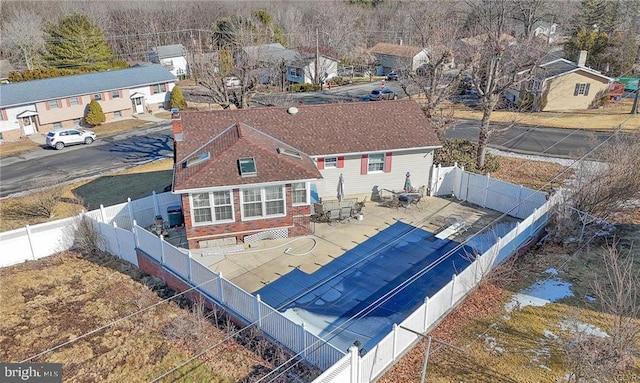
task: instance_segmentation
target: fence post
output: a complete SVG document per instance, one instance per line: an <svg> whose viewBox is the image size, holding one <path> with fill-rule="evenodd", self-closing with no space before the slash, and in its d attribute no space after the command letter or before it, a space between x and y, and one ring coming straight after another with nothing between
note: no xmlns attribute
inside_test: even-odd
<svg viewBox="0 0 640 383"><path fill-rule="evenodd" d="M302 357L305 358L307 357L306 336L306 331L305 326L303 321L300 325L300 334L301 344L299 345L300 349L299 353L300 352L302 353Z"/></svg>
<svg viewBox="0 0 640 383"><path fill-rule="evenodd" d="M160 261L161 265L164 265L164 240L162 235L159 236L160 248Z"/></svg>
<svg viewBox="0 0 640 383"><path fill-rule="evenodd" d="M186 252L188 256L187 260L188 264L188 281L192 281L192 255L191 251Z"/></svg>
<svg viewBox="0 0 640 383"><path fill-rule="evenodd" d="M118 228L117 223L114 221L112 224L114 228L113 232L115 237L115 240L117 244L117 252L118 252L117 256L122 259L122 255L121 248L118 237L116 228L117 229Z"/></svg>
<svg viewBox="0 0 640 383"><path fill-rule="evenodd" d="M29 225L26 225L25 227L27 235L31 253L32 258L36 261L36 257L34 249L32 235L31 230Z"/></svg>
<svg viewBox="0 0 640 383"><path fill-rule="evenodd" d="M349 347L349 351L351 359L350 366L351 368L350 383L359 383L359 360L360 360L358 347L354 346Z"/></svg>
<svg viewBox="0 0 640 383"><path fill-rule="evenodd" d="M488 191L489 183L490 179L490 175L488 172L485 176L486 181L485 184L484 192L483 196L482 207L486 207L486 202Z"/></svg>
<svg viewBox="0 0 640 383"><path fill-rule="evenodd" d="M102 223L106 223L105 216L105 212L104 207L101 203L100 205L101 221Z"/></svg>
<svg viewBox="0 0 640 383"><path fill-rule="evenodd" d="M457 276L456 274L453 274L452 279L451 300L450 298L450 308L452 308L454 304L454 300L455 288Z"/></svg>
<svg viewBox="0 0 640 383"><path fill-rule="evenodd" d="M157 195L155 191L154 192L153 190L152 195L154 206L155 216L160 215L159 203L158 202Z"/></svg>
<svg viewBox="0 0 640 383"><path fill-rule="evenodd" d="M393 343L392 356L392 360L396 361L397 351L397 344L398 330L398 326L395 322L393 325L392 332L393 330Z"/></svg>
<svg viewBox="0 0 640 383"><path fill-rule="evenodd" d="M218 274L218 280L217 280L219 295L220 295L219 300L220 298L221 303L226 303L224 298L223 287L222 280L223 282L223 275L221 271Z"/></svg>
<svg viewBox="0 0 640 383"><path fill-rule="evenodd" d="M533 236L533 227L535 223L537 220L537 213L538 209L536 208L534 208L532 215L533 215L533 219L531 223L528 228L529 229L529 233L528 236L531 237Z"/></svg>
<svg viewBox="0 0 640 383"><path fill-rule="evenodd" d="M427 295L427 297L425 297L424 302L425 307L424 320L423 331L426 331L428 328L429 322L428 324L428 319L429 303L430 299Z"/></svg>
<svg viewBox="0 0 640 383"><path fill-rule="evenodd" d="M133 224L135 221L133 210L131 204L131 198L128 198L127 201L127 206L130 218L131 223Z"/></svg>
<svg viewBox="0 0 640 383"><path fill-rule="evenodd" d="M134 234L134 239L136 247L136 248L140 248L139 242L139 238L137 230L137 223L134 219L133 221L132 230Z"/></svg>
<svg viewBox="0 0 640 383"><path fill-rule="evenodd" d="M261 306L260 308L261 299L259 294L256 294L255 306L255 310L257 317L257 324L259 329L263 328L262 327L261 314Z"/></svg>

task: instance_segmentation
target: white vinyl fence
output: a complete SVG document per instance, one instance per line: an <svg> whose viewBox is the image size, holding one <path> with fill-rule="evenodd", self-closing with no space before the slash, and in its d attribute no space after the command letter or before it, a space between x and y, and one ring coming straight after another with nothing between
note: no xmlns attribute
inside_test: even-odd
<svg viewBox="0 0 640 383"><path fill-rule="evenodd" d="M253 323L278 342L293 352L324 371L313 383L362 383L374 381L407 350L417 342L419 337L402 327L421 333L429 331L473 289L490 270L539 234L548 221L549 210L557 203L558 196L549 197L543 193L479 175L468 173L456 166L451 168L434 167L431 195L454 195L460 199L522 219L515 228L506 234L458 275L453 275L449 283L430 297L425 297L424 303L401 323L393 326L392 331L370 350L361 353L354 345L347 354L335 348L262 302L259 296L251 295L192 258L188 251L178 249L144 229L152 224L155 216L160 215L167 219L166 207L180 204L180 197L166 193L110 207L104 207L85 214L94 219L105 240L104 249L137 265L136 247L158 262L167 270L248 323ZM66 228L74 222L72 218L12 231L0 234L0 241L3 250L0 267L49 255L57 251L68 249L72 245L65 234Z"/></svg>
<svg viewBox="0 0 640 383"><path fill-rule="evenodd" d="M0 255L0 268L30 260L34 260L54 254L69 249L73 246L73 236L74 228L81 216L80 216L34 225L28 225L23 228L0 233L0 247L2 251ZM117 233L122 236L122 229L132 230L134 219L140 226L147 227L152 225L156 215L162 215L166 222L168 218L167 210L168 206L181 205L181 197L170 192L159 194L154 192L151 196L117 205L106 207L102 206L98 209L84 213L89 217L112 228L108 229L103 225L99 226L103 235L107 229L110 233L106 238L110 238ZM107 239L108 245L106 250L137 265L137 261L132 250L120 249L122 253L118 252L111 240ZM121 230L113 230L114 226Z"/></svg>

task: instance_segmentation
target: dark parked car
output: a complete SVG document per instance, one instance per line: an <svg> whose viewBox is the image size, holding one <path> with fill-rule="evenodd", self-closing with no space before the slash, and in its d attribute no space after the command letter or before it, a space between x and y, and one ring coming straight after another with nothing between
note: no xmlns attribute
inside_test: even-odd
<svg viewBox="0 0 640 383"><path fill-rule="evenodd" d="M394 100L398 99L398 95L396 93L391 90L387 88L383 89L376 88L371 91L369 95L369 100L373 101L382 100Z"/></svg>
<svg viewBox="0 0 640 383"><path fill-rule="evenodd" d="M386 79L389 81L397 81L398 79L398 73L396 71L392 71L387 74Z"/></svg>

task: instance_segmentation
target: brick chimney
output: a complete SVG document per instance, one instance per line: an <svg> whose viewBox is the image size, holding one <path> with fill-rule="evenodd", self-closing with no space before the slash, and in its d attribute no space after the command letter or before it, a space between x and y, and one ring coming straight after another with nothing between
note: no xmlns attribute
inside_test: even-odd
<svg viewBox="0 0 640 383"><path fill-rule="evenodd" d="M577 61L578 66L583 67L587 66L586 65L587 53L589 53L585 50L581 50L579 53L578 62Z"/></svg>
<svg viewBox="0 0 640 383"><path fill-rule="evenodd" d="M171 111L172 124L172 128L173 136L175 141L183 141L183 131L181 122L181 118L179 109L175 108L172 108Z"/></svg>

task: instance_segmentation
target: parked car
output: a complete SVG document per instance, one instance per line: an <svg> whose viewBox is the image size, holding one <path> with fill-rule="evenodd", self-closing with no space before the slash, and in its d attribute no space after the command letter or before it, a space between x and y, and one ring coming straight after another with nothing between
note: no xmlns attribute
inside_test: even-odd
<svg viewBox="0 0 640 383"><path fill-rule="evenodd" d="M386 79L389 81L397 81L398 79L398 73L396 71L392 71L387 74Z"/></svg>
<svg viewBox="0 0 640 383"><path fill-rule="evenodd" d="M376 88L371 91L369 95L369 100L373 101L382 100L394 100L398 99L398 95L394 92L391 90L387 88L381 89L380 88Z"/></svg>
<svg viewBox="0 0 640 383"><path fill-rule="evenodd" d="M92 131L78 128L56 128L47 133L46 140L47 145L56 149L56 150L60 150L67 146L79 144L90 144L94 142L96 138L96 134Z"/></svg>
<svg viewBox="0 0 640 383"><path fill-rule="evenodd" d="M237 77L235 77L231 76L233 77L228 77L224 78L224 83L227 88L241 87L241 80Z"/></svg>

